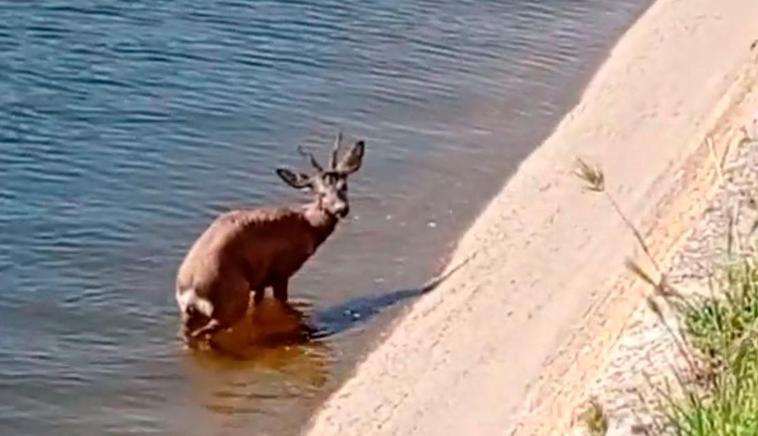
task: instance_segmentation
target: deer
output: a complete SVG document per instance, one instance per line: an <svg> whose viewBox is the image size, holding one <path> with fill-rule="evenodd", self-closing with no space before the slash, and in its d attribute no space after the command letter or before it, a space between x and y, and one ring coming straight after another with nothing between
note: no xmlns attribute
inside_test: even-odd
<svg viewBox="0 0 758 436"><path fill-rule="evenodd" d="M336 137L328 165L325 169L311 152L299 145L296 150L309 161L315 172L311 174L285 168L276 168L276 174L290 187L310 193L313 199L307 204L290 207L264 207L232 210L219 215L194 242L179 267L176 275L175 294L181 317L183 339L191 348L196 340L210 338L213 334L230 327L246 315L252 293L254 305L261 302L267 288L272 288L275 300L285 304L288 299L288 284L290 279L333 232L340 221L350 213L347 178L361 168L366 142L359 140L340 158L342 135L340 131Z"/></svg>

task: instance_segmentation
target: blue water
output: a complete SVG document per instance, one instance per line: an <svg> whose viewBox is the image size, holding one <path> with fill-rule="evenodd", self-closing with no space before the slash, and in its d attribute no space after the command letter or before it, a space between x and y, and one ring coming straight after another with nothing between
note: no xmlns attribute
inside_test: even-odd
<svg viewBox="0 0 758 436"><path fill-rule="evenodd" d="M0 434L36 435L173 434L292 434L298 430L314 406L343 379L383 322L382 309L400 304L431 275L455 239L523 158L545 137L572 103L613 42L647 5L648 0L342 1L148 1L114 2L48 1L0 1ZM368 141L364 170L351 181L352 220L346 222L293 282L291 294L329 335L306 346L279 347L245 363L188 355L175 339L177 318L173 298L173 274L187 247L217 212L236 206L303 200L274 177L275 166L303 164L293 150L298 143L326 147L337 129Z"/></svg>

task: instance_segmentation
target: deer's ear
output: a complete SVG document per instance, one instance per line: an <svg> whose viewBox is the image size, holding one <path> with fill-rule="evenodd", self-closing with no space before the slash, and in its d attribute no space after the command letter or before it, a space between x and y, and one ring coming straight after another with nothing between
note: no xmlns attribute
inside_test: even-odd
<svg viewBox="0 0 758 436"><path fill-rule="evenodd" d="M296 189L302 189L311 187L311 182L310 177L302 173L290 171L289 169L283 168L279 168L275 171L283 181L292 187Z"/></svg>
<svg viewBox="0 0 758 436"><path fill-rule="evenodd" d="M359 170L362 164L365 148L365 142L361 140L356 142L338 163L335 170L345 175L351 174Z"/></svg>

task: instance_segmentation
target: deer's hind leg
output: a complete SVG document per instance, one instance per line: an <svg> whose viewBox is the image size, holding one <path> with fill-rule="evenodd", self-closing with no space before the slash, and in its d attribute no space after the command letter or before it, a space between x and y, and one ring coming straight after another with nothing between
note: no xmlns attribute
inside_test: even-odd
<svg viewBox="0 0 758 436"><path fill-rule="evenodd" d="M265 287L261 287L257 289L252 289L251 291L254 295L254 304L258 304L261 303L265 296Z"/></svg>
<svg viewBox="0 0 758 436"><path fill-rule="evenodd" d="M214 288L211 298L214 309L210 320L204 325L193 332L193 336L197 338L201 337L209 338L215 333L231 327L245 316L248 310L250 297L249 283L245 277L234 270L219 276L224 278L218 282Z"/></svg>
<svg viewBox="0 0 758 436"><path fill-rule="evenodd" d="M216 319L210 319L209 322L202 327L192 332L191 332L190 336L192 339L196 339L210 336L219 330L223 327L221 323Z"/></svg>

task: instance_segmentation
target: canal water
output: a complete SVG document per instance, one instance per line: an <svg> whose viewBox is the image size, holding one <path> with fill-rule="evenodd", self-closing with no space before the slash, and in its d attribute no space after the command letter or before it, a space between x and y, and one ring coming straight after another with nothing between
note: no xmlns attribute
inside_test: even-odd
<svg viewBox="0 0 758 436"><path fill-rule="evenodd" d="M260 1L198 0L109 2L81 0L7 1L0 1L0 434L35 435L291 435L298 431L321 400L340 383L398 313L438 269L460 235L521 162L546 137L574 102L614 42L648 5L649 0L364 0ZM364 168L350 180L352 214L293 281L290 292L294 303L317 333L309 342L284 341L263 347L244 359L187 353L176 339L177 313L173 297L174 272L190 244L216 214L230 208L308 200L275 177L275 167L304 165L294 146L305 143L324 157L338 128L351 140L367 140Z"/></svg>

